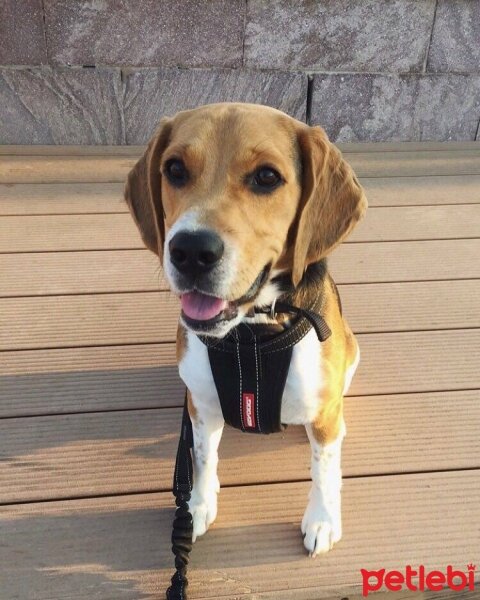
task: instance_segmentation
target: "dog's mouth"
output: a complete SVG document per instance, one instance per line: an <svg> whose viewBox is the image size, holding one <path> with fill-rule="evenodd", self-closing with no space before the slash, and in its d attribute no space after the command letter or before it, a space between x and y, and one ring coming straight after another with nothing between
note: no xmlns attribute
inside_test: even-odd
<svg viewBox="0 0 480 600"><path fill-rule="evenodd" d="M206 332L213 330L221 324L233 320L238 314L238 310L242 305L253 301L260 291L268 279L271 266L267 265L261 271L247 292L240 298L234 301L230 301L195 290L181 294L180 298L182 310L181 315L185 324L195 331Z"/></svg>

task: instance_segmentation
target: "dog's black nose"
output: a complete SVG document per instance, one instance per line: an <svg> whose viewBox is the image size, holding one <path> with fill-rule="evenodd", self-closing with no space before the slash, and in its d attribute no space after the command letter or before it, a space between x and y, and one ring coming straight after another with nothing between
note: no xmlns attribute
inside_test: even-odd
<svg viewBox="0 0 480 600"><path fill-rule="evenodd" d="M200 274L209 271L219 262L223 255L224 251L224 245L222 240L216 233L206 230L193 232L181 231L175 234L169 243L169 248L171 261L179 271L185 274L194 275Z"/></svg>

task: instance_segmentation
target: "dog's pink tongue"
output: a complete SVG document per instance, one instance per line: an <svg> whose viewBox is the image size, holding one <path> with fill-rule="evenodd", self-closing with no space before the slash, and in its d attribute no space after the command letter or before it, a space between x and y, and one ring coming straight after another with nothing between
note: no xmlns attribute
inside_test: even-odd
<svg viewBox="0 0 480 600"><path fill-rule="evenodd" d="M206 320L211 319L218 315L223 310L228 306L226 301L216 297L206 295L196 291L186 293L181 296L181 303L182 309L186 316L192 319L199 320Z"/></svg>

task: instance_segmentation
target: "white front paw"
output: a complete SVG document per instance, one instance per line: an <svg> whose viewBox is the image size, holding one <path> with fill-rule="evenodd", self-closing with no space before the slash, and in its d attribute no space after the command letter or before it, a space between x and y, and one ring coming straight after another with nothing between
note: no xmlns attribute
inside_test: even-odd
<svg viewBox="0 0 480 600"><path fill-rule="evenodd" d="M195 488L193 489L189 503L188 503L190 512L193 520L193 534L192 541L195 542L196 538L206 533L209 527L215 520L217 513L217 490L215 486L207 495L200 495Z"/></svg>
<svg viewBox="0 0 480 600"><path fill-rule="evenodd" d="M312 494L303 517L301 528L304 538L304 545L312 558L316 557L318 554L325 553L332 549L334 544L340 540L342 535L340 507L340 501L333 510L327 511L324 507L321 501Z"/></svg>

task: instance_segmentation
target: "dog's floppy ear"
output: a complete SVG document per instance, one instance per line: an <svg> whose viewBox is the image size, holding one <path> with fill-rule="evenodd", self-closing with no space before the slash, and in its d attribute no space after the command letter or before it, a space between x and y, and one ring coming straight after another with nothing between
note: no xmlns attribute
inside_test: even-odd
<svg viewBox="0 0 480 600"><path fill-rule="evenodd" d="M163 119L142 156L129 173L124 193L125 199L146 246L162 258L165 233L163 208L161 194L161 174L159 169L161 156L168 143L171 130L171 120Z"/></svg>
<svg viewBox="0 0 480 600"><path fill-rule="evenodd" d="M348 235L356 223L365 214L367 202L364 192L351 168L344 160L340 152L329 140L323 129L319 127L307 127L299 132L298 139L302 163L302 194L299 209L299 215L294 246L293 268L292 277L295 286L299 283L308 265L321 259L326 255Z"/></svg>

